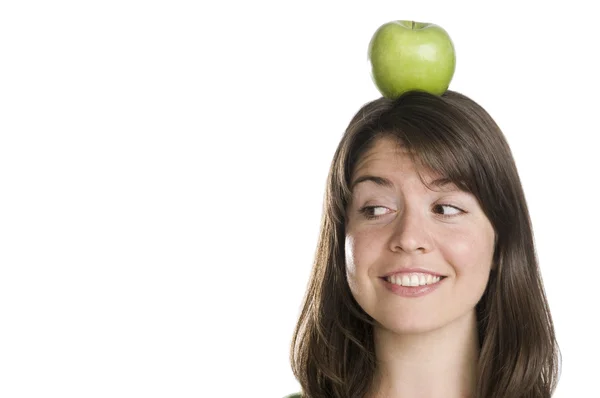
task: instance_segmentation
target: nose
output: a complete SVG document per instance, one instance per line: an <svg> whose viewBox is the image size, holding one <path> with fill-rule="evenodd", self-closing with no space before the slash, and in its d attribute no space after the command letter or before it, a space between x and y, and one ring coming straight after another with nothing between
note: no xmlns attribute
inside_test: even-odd
<svg viewBox="0 0 600 398"><path fill-rule="evenodd" d="M393 227L392 234L390 238L390 249L395 252L404 251L402 252L411 253L417 251L426 252L430 251L432 247L432 239L427 227L427 221L425 216L416 209L411 209L405 208L394 222Z"/></svg>

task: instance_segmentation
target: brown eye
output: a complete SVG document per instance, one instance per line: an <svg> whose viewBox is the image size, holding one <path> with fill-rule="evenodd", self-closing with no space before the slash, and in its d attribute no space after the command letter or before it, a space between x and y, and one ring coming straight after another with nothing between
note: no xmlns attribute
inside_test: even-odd
<svg viewBox="0 0 600 398"><path fill-rule="evenodd" d="M360 212L365 218L370 219L375 219L386 214L388 209L386 207L380 206L365 206L359 210L359 214Z"/></svg>
<svg viewBox="0 0 600 398"><path fill-rule="evenodd" d="M447 218L454 217L460 215L461 213L465 213L464 211L454 206L446 204L440 204L433 207L436 209L442 209L442 212L444 208L452 209L452 211L448 214L441 214L442 217Z"/></svg>

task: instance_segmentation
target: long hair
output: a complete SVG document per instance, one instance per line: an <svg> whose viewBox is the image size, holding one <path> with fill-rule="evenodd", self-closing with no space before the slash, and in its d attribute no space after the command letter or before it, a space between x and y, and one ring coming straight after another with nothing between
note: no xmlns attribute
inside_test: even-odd
<svg viewBox="0 0 600 398"><path fill-rule="evenodd" d="M352 118L335 152L327 178L322 219L313 266L292 340L290 354L291 366L306 398L363 398L373 383L376 363L373 334L374 321L356 302L346 281L344 244L346 223L346 208L351 195L349 184L356 162L371 148L378 137L389 136L397 138L409 151L416 164L445 176L463 190L474 195L496 231L497 237L493 258L494 266L484 293L475 307L480 346L476 393L477 398L548 398L554 392L559 375L560 355L553 324L538 265L531 222L524 193L511 151L503 134L490 115L479 104L462 94L449 90L440 96L418 91L409 92L394 100L381 98L365 104Z"/></svg>

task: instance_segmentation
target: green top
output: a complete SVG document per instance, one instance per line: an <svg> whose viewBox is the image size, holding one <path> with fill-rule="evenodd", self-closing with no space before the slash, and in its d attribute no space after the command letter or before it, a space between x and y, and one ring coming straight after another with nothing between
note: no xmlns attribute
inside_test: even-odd
<svg viewBox="0 0 600 398"><path fill-rule="evenodd" d="M293 393L295 394L286 395L288 396L284 397L285 398L302 398L301 393Z"/></svg>

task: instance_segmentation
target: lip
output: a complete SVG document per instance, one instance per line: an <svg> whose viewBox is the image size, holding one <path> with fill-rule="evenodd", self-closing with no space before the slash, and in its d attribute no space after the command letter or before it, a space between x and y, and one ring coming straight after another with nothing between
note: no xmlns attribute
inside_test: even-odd
<svg viewBox="0 0 600 398"><path fill-rule="evenodd" d="M380 278L386 289L387 289L394 294L404 297L419 297L424 296L433 292L443 283L446 278L442 278L437 282L433 284L429 285L419 286L403 286L397 285L387 281L383 278Z"/></svg>
<svg viewBox="0 0 600 398"><path fill-rule="evenodd" d="M448 276L433 271L422 268L403 268L388 273L382 276L381 277L381 278L385 278L389 277L393 275L407 273L417 273L430 274L433 276L438 276L443 277Z"/></svg>

